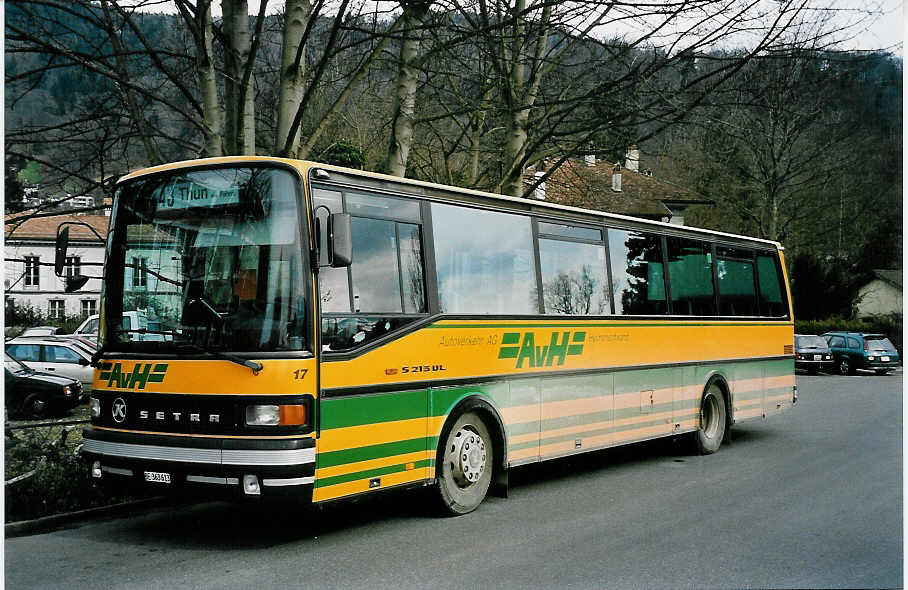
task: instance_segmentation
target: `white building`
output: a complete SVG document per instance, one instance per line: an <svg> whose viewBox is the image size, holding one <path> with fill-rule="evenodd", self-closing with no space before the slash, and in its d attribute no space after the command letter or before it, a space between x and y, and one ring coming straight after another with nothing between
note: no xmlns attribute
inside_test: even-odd
<svg viewBox="0 0 908 590"><path fill-rule="evenodd" d="M861 318L870 317L877 315L902 314L903 308L902 272L898 270L873 270L874 278L859 289L856 305L857 317Z"/></svg>
<svg viewBox="0 0 908 590"><path fill-rule="evenodd" d="M85 316L98 312L101 284L101 279L92 279L79 291L70 294L64 293L64 278L54 274L55 242L57 228L60 223L68 221L87 223L99 234L106 238L110 217L103 215L61 215L28 219L21 223L9 222L18 215L8 216L5 229L4 266L4 293L6 298L11 298L21 305L29 305L53 317L80 315ZM67 273L96 277L101 277L105 246L87 227L80 225L70 225Z"/></svg>

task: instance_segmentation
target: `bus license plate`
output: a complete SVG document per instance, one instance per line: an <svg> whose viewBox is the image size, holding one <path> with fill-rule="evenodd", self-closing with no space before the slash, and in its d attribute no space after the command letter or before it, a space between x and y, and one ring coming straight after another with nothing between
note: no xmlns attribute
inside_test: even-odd
<svg viewBox="0 0 908 590"><path fill-rule="evenodd" d="M171 482L171 476L169 473L161 472L156 472L144 471L144 477L145 481L150 482L154 482L170 484Z"/></svg>
<svg viewBox="0 0 908 590"><path fill-rule="evenodd" d="M889 362L890 361L890 357L886 356L882 356L884 357L881 357L881 361L885 362Z"/></svg>

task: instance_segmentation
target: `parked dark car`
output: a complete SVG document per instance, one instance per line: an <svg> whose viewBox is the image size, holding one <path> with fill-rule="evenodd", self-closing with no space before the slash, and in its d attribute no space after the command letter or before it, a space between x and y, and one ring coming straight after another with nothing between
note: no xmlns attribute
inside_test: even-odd
<svg viewBox="0 0 908 590"><path fill-rule="evenodd" d="M822 337L817 335L803 335L795 334L795 367L805 369L809 374L813 375L817 374L819 370L826 370L830 369L834 366L833 357L826 340Z"/></svg>
<svg viewBox="0 0 908 590"><path fill-rule="evenodd" d="M73 378L37 372L11 356L5 353L5 405L10 415L19 415L30 418L41 418L62 413L77 406L83 393L81 383Z"/></svg>
<svg viewBox="0 0 908 590"><path fill-rule="evenodd" d="M849 332L829 332L822 335L827 342L833 355L836 368L841 375L850 375L859 369L873 370L878 374L882 375L892 371L899 365L900 357L895 347L884 334L876 334Z"/></svg>

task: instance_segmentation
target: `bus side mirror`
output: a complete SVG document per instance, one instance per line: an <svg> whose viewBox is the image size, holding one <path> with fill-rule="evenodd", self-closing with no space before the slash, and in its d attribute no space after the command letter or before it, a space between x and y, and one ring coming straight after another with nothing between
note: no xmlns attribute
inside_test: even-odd
<svg viewBox="0 0 908 590"><path fill-rule="evenodd" d="M54 269L57 276L62 276L64 270L66 259L66 254L68 249L69 227L64 227L59 230L56 237Z"/></svg>
<svg viewBox="0 0 908 590"><path fill-rule="evenodd" d="M327 224L327 230L328 260L329 266L334 268L349 267L352 261L352 240L351 217L349 213L333 213L328 217Z"/></svg>

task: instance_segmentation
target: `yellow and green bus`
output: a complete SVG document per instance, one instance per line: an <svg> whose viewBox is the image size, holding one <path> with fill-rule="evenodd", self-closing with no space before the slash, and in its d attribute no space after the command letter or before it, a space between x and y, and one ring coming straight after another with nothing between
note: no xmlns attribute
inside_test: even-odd
<svg viewBox="0 0 908 590"><path fill-rule="evenodd" d="M717 452L733 423L785 411L797 400L794 373L792 312L782 248L774 242L294 160L258 157L229 157L168 164L132 173L119 181L107 242L97 364L83 449L94 477L114 485L133 484L175 490L192 488L252 498L287 496L320 503L391 488L436 485L442 505L453 514L469 513L492 490L506 490L509 467L651 439L684 435L703 453ZM138 328L126 321L132 314L146 319Z"/></svg>

